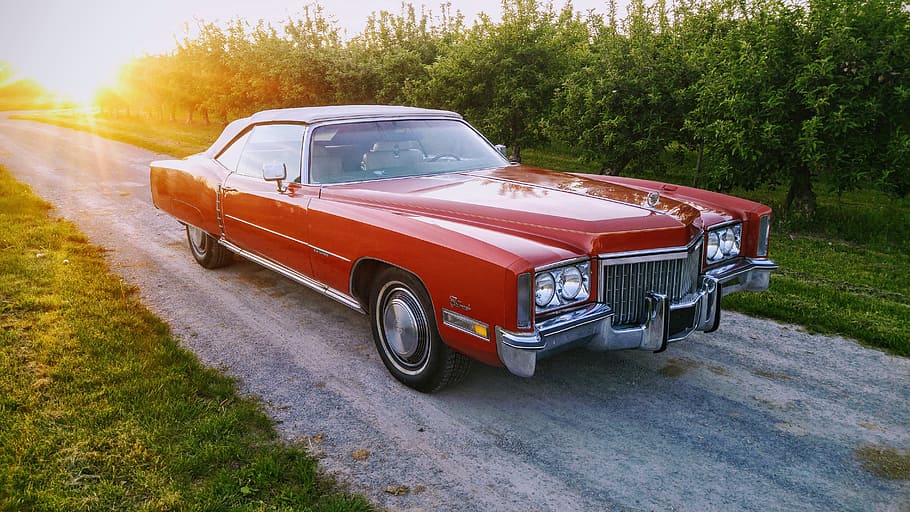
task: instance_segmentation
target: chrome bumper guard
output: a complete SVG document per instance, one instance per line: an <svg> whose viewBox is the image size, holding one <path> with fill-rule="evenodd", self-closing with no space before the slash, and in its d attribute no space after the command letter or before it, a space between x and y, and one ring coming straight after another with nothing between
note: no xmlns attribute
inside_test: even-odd
<svg viewBox="0 0 910 512"><path fill-rule="evenodd" d="M529 332L514 332L496 327L496 341L499 358L512 374L524 377L534 376L537 360L569 348L582 346L595 351L639 349L657 352L664 351L669 343L683 340L695 331L712 331L717 328L720 317L720 301L722 296L738 291L761 291L768 288L770 272L778 266L769 260L744 259L731 264L709 270L701 278L699 289L678 302L672 303L667 296L653 292L646 295L646 319L641 325L616 327L612 325L613 311L607 304L596 303L537 322L535 331Z"/></svg>

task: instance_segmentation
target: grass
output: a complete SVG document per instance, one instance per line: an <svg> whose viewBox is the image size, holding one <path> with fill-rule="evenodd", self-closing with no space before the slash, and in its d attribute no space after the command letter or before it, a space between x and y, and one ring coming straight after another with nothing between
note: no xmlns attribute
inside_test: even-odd
<svg viewBox="0 0 910 512"><path fill-rule="evenodd" d="M70 112L35 113L10 116L14 119L30 119L64 127L93 132L104 137L138 146L153 151L181 158L207 149L222 131L223 126L217 123L207 125L134 117L121 117L109 118L75 110Z"/></svg>
<svg viewBox="0 0 910 512"><path fill-rule="evenodd" d="M0 167L0 511L57 510L369 510L364 498L339 493L316 473L317 462L302 449L280 443L272 424L255 401L239 396L234 381L204 366L169 335L168 327L139 304L135 290L108 272L102 249L90 245L72 224L49 216L50 208Z"/></svg>
<svg viewBox="0 0 910 512"><path fill-rule="evenodd" d="M906 270L910 265L910 197L898 199L878 191L862 190L838 194L821 187L819 191L817 214L811 218L782 215L781 210L786 191L780 188L767 188L755 191L738 190L731 193L770 205L775 211L771 250L771 257L783 267L772 276L770 290L759 294L734 294L725 298L725 307L750 314L801 325L814 332L844 335L902 356L910 356L910 276ZM203 150L217 137L222 127L142 120L68 116L54 115L31 116L39 120L95 132L108 137L177 156L182 156ZM596 166L582 162L556 148L525 148L523 152L524 162L532 165L572 172L596 172ZM664 164L661 173L643 177L690 185L693 176L685 168L692 162L689 154Z"/></svg>
<svg viewBox="0 0 910 512"><path fill-rule="evenodd" d="M856 450L856 455L866 469L871 472L884 479L895 480L902 480L906 481L910 480L910 452L903 450L888 447L868 446L864 446Z"/></svg>

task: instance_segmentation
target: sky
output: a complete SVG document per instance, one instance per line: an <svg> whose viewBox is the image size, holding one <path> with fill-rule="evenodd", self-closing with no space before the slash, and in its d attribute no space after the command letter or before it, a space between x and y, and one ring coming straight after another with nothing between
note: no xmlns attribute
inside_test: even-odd
<svg viewBox="0 0 910 512"><path fill-rule="evenodd" d="M9 63L22 77L33 78L52 91L79 101L90 100L99 85L112 83L120 66L134 56L165 52L175 47L175 38L183 35L185 24L194 20L225 21L239 16L251 21L262 19L276 23L290 16L297 17L310 0L0 0L0 60ZM399 13L402 0L319 0L326 11L350 37L361 32L370 13L382 10ZM451 0L452 10L461 10L470 24L481 11L496 20L501 18L500 0ZM606 12L606 0L573 0L573 9L583 12L592 9L600 13ZM414 5L425 4L437 15L441 0L412 1ZM557 8L564 6L564 0L553 0Z"/></svg>

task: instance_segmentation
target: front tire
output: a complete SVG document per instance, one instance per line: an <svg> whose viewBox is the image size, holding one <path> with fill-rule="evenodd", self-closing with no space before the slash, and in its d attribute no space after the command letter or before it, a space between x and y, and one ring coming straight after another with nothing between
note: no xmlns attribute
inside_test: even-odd
<svg viewBox="0 0 910 512"><path fill-rule="evenodd" d="M370 313L373 338L380 356L390 373L403 384L422 392L431 393L458 382L465 376L470 366L470 359L463 355L448 348L442 341L437 328L431 302L422 284L413 275L396 268L390 268L380 274L370 298Z"/></svg>
<svg viewBox="0 0 910 512"><path fill-rule="evenodd" d="M228 265L232 260L232 256L231 252L219 244L216 239L204 231L191 225L186 225L186 229L187 237L193 257L202 267L209 269L214 269Z"/></svg>

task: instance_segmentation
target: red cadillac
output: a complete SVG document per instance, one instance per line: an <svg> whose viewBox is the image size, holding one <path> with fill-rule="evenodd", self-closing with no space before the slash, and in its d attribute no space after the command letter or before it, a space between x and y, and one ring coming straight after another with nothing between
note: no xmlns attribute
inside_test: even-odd
<svg viewBox="0 0 910 512"><path fill-rule="evenodd" d="M721 297L732 292L766 290L774 264L768 257L771 210L764 205L717 193L645 180L555 172L509 163L501 146L493 146L455 112L388 106L334 106L264 111L230 123L209 150L182 160L152 162L150 179L153 203L185 225L192 255L206 269L227 265L234 254L247 258L369 316L375 345L386 367L403 384L428 393L462 379L472 359L505 367L517 376L532 377L539 359L575 346L596 350L640 349L658 352L696 331L713 332L720 322Z"/></svg>

